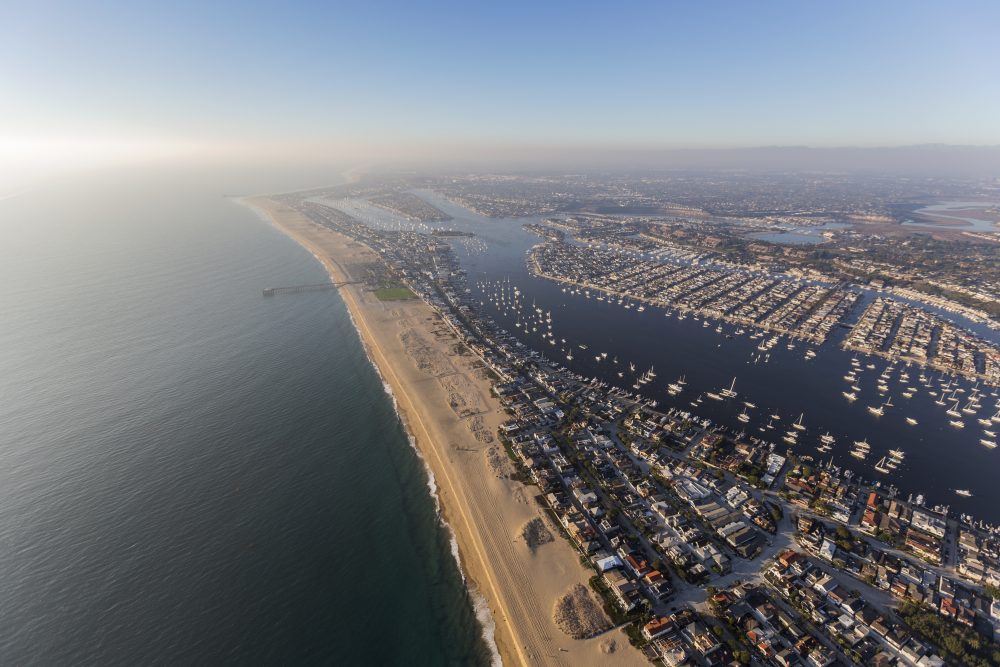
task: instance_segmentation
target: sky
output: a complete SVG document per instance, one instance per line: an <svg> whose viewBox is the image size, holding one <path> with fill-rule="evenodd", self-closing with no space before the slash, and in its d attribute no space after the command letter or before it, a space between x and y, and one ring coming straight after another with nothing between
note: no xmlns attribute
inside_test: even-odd
<svg viewBox="0 0 1000 667"><path fill-rule="evenodd" d="M7 0L0 8L0 160L30 162L207 152L303 155L329 151L376 156L492 146L722 148L761 146L891 146L933 143L1000 145L1000 3L993 1L697 2L284 2L85 2L54 0Z"/></svg>

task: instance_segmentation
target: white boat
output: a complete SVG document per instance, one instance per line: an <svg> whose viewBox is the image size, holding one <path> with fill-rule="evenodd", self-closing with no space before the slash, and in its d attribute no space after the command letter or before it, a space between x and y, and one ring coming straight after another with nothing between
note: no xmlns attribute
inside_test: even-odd
<svg viewBox="0 0 1000 667"><path fill-rule="evenodd" d="M879 416L884 415L884 406L880 405L876 407L874 406L868 406L868 411L874 415Z"/></svg>
<svg viewBox="0 0 1000 667"><path fill-rule="evenodd" d="M984 438L981 438L979 442L984 446L991 449L996 448L997 444L996 440L992 440Z"/></svg>
<svg viewBox="0 0 1000 667"><path fill-rule="evenodd" d="M730 387L719 392L723 396L729 398L735 398L738 394L734 390L736 378L734 377Z"/></svg>
<svg viewBox="0 0 1000 667"><path fill-rule="evenodd" d="M955 489L955 493L958 495L965 497L971 497L972 495L971 491L970 491L966 489Z"/></svg>
<svg viewBox="0 0 1000 667"><path fill-rule="evenodd" d="M792 425L795 430L803 431L807 428L803 424L804 413L801 413L799 419Z"/></svg>
<svg viewBox="0 0 1000 667"><path fill-rule="evenodd" d="M886 457L882 457L878 463L876 463L874 467L877 472L885 474L891 472L891 468L887 465L886 461Z"/></svg>
<svg viewBox="0 0 1000 667"><path fill-rule="evenodd" d="M843 396L849 401L854 401L858 398L857 397L856 393L852 392L842 392Z"/></svg>
<svg viewBox="0 0 1000 667"><path fill-rule="evenodd" d="M962 417L961 413L958 407L959 403L958 400L955 400L953 405L950 409L946 410L946 414L956 417Z"/></svg>
<svg viewBox="0 0 1000 667"><path fill-rule="evenodd" d="M949 424L953 427L958 428L964 428L965 425L963 421L959 420L949 420Z"/></svg>
<svg viewBox="0 0 1000 667"><path fill-rule="evenodd" d="M913 425L917 425L918 421L915 419L911 417L906 417L905 419L908 424Z"/></svg>
<svg viewBox="0 0 1000 667"><path fill-rule="evenodd" d="M835 441L834 437L828 432L819 438L825 444L833 444Z"/></svg>
<svg viewBox="0 0 1000 667"><path fill-rule="evenodd" d="M750 420L749 413L748 415L747 411L745 407L744 409L737 417L738 421L745 423Z"/></svg>

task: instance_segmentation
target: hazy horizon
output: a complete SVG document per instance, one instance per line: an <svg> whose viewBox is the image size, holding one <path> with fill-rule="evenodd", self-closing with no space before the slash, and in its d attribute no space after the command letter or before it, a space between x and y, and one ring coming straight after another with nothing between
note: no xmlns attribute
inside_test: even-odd
<svg viewBox="0 0 1000 667"><path fill-rule="evenodd" d="M910 158L896 160L876 153L887 148L918 145L989 146L984 152L957 151L937 165L941 153L926 159L926 167L986 175L1000 170L1000 86L989 70L1000 58L994 27L1000 23L1000 6L983 1L943 5L898 2L819 5L785 2L766 5L633 3L619 6L514 3L472 8L447 3L354 5L297 4L291 7L233 4L148 6L114 1L85 6L61 1L43 4L14 2L1 12L0 71L8 99L0 113L0 175L9 189L53 174L79 173L106 166L175 163L295 165L328 161L360 163L547 165L632 161L641 166L672 166L680 156L696 165L726 168L922 168ZM803 146L851 153L803 153Z"/></svg>

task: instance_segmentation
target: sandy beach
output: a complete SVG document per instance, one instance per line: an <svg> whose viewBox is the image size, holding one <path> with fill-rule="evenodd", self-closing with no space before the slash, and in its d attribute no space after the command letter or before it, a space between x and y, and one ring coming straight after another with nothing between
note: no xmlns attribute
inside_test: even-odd
<svg viewBox="0 0 1000 667"><path fill-rule="evenodd" d="M548 521L531 495L538 490L507 478L511 465L495 436L503 415L478 357L458 345L458 340L429 305L419 300L381 301L361 285L350 285L339 290L369 355L395 396L402 420L435 478L444 519L455 534L464 571L474 595L484 597L495 625L495 640L504 665L563 665L648 664L618 628L585 640L573 639L557 627L553 613L559 598L586 582L592 571L581 566L578 555L549 522L548 529L557 539L529 545L523 535L526 525L538 518ZM244 200L317 257L335 282L360 278L364 265L380 260L364 245L313 223L294 210L263 196Z"/></svg>

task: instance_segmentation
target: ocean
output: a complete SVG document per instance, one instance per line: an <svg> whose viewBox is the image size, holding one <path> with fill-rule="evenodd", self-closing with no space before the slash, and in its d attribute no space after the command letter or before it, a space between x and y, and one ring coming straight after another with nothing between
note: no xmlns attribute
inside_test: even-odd
<svg viewBox="0 0 1000 667"><path fill-rule="evenodd" d="M0 662L6 664L295 663L362 664L490 664L494 655L460 571L448 528L440 520L428 473L409 441L336 291L261 297L262 287L322 282L326 273L310 254L226 194L238 192L239 181L123 177L84 185L52 186L0 200L0 625ZM288 189L287 181L265 188L258 178L255 191Z"/></svg>

